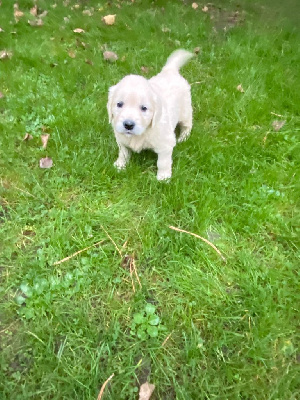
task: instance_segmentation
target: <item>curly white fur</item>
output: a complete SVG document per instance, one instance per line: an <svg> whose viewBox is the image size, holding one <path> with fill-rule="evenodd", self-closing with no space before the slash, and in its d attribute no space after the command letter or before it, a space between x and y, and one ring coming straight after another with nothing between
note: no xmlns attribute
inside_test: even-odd
<svg viewBox="0 0 300 400"><path fill-rule="evenodd" d="M109 121L112 125L119 148L119 155L114 165L119 169L124 169L130 157L131 151L139 152L144 149L151 149L158 154L157 168L158 166L157 179L162 180L170 178L172 174L172 155L173 149L176 144L175 127L180 124L180 135L178 141L184 141L190 134L192 127L192 111L190 87L187 81L179 74L179 69L194 55L184 50L178 50L171 54L161 72L149 80L137 75L129 75L125 77L116 85L110 88L107 107L109 116Z"/></svg>

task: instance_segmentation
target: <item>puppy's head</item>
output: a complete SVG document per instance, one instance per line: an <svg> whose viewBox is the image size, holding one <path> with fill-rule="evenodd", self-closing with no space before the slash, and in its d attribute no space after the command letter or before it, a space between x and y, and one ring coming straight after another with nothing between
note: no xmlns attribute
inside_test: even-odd
<svg viewBox="0 0 300 400"><path fill-rule="evenodd" d="M107 105L109 120L117 133L127 135L125 136L141 135L151 126L153 127L160 115L160 108L158 97L147 80L141 76L133 75L129 75L124 78L116 85L109 89L109 96Z"/></svg>

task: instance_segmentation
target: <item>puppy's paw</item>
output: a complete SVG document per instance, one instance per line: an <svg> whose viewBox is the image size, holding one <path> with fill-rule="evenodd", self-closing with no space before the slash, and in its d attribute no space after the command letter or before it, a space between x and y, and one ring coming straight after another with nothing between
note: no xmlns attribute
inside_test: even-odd
<svg viewBox="0 0 300 400"><path fill-rule="evenodd" d="M164 181L170 179L172 174L171 172L158 172L157 175L157 180L162 181Z"/></svg>
<svg viewBox="0 0 300 400"><path fill-rule="evenodd" d="M117 159L114 163L114 165L119 171L125 169L126 165L126 162L122 161L118 159L118 161Z"/></svg>
<svg viewBox="0 0 300 400"><path fill-rule="evenodd" d="M190 130L185 131L181 132L181 133L177 141L179 143L183 142L187 140L190 134Z"/></svg>

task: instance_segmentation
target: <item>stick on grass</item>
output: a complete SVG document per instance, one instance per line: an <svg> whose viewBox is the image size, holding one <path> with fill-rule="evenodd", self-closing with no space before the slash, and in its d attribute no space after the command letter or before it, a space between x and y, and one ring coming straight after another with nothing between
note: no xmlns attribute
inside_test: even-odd
<svg viewBox="0 0 300 400"><path fill-rule="evenodd" d="M104 240L102 240L92 245L78 251L67 257L66 257L63 259L54 263L53 266L58 265L64 262L69 260L70 259L83 252L104 242Z"/></svg>
<svg viewBox="0 0 300 400"><path fill-rule="evenodd" d="M99 394L97 398L97 400L101 400L102 398L103 393L106 386L109 381L114 377L114 372L104 383L101 388Z"/></svg>
<svg viewBox="0 0 300 400"><path fill-rule="evenodd" d="M177 231L189 234L190 235L194 236L200 239L206 243L210 246L219 254L222 259L226 262L226 259L219 250L218 250L216 246L206 239L194 233L184 230L171 226L169 226L169 228L174 230Z"/></svg>
<svg viewBox="0 0 300 400"><path fill-rule="evenodd" d="M103 229L107 236L113 244L116 249L118 252L121 258L122 258L122 254L120 250L115 242L109 234L101 224L101 228Z"/></svg>

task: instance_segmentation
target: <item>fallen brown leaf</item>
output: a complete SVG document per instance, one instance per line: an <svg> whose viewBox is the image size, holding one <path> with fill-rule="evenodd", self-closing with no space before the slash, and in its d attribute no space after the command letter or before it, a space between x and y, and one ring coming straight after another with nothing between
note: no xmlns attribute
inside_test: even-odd
<svg viewBox="0 0 300 400"><path fill-rule="evenodd" d="M199 7L197 3L193 2L195 3L192 3L192 7L193 9L197 9Z"/></svg>
<svg viewBox="0 0 300 400"><path fill-rule="evenodd" d="M236 89L242 93L244 93L244 90L241 84L239 84Z"/></svg>
<svg viewBox="0 0 300 400"><path fill-rule="evenodd" d="M104 59L108 61L113 62L117 60L118 60L118 58L117 54L111 51L105 51L103 54Z"/></svg>
<svg viewBox="0 0 300 400"><path fill-rule="evenodd" d="M47 17L48 11L46 10L44 11L40 14L37 16L40 18L44 18L46 15Z"/></svg>
<svg viewBox="0 0 300 400"><path fill-rule="evenodd" d="M84 42L83 42L77 38L76 39L76 46L79 47L83 47L84 49L88 47L88 45Z"/></svg>
<svg viewBox="0 0 300 400"><path fill-rule="evenodd" d="M155 388L155 385L148 383L150 382L145 382L145 383L141 385L139 393L139 400L149 400Z"/></svg>
<svg viewBox="0 0 300 400"><path fill-rule="evenodd" d="M4 31L0 26L0 32L4 32Z"/></svg>
<svg viewBox="0 0 300 400"><path fill-rule="evenodd" d="M208 8L207 6L204 6L202 9L203 12L207 13L209 9Z"/></svg>
<svg viewBox="0 0 300 400"><path fill-rule="evenodd" d="M51 158L50 157L46 157L41 159L40 160L39 164L40 168L41 168L45 169L50 168L53 166L53 162Z"/></svg>
<svg viewBox="0 0 300 400"><path fill-rule="evenodd" d="M33 139L33 136L28 133L26 133L23 139L23 141L28 141Z"/></svg>
<svg viewBox="0 0 300 400"><path fill-rule="evenodd" d="M92 61L88 59L86 59L85 62L86 63L92 66L94 65Z"/></svg>
<svg viewBox="0 0 300 400"><path fill-rule="evenodd" d="M273 129L277 132L278 131L285 125L286 121L287 120L274 120L272 124Z"/></svg>
<svg viewBox="0 0 300 400"><path fill-rule="evenodd" d="M11 59L13 53L11 51L3 50L1 51L0 52L0 60L3 60L9 58L7 59Z"/></svg>
<svg viewBox="0 0 300 400"><path fill-rule="evenodd" d="M76 54L73 50L69 50L71 51L68 51L68 55L72 58L74 58L72 59L76 58Z"/></svg>
<svg viewBox="0 0 300 400"><path fill-rule="evenodd" d="M142 66L141 69L142 72L146 74L149 72L149 68L145 66Z"/></svg>
<svg viewBox="0 0 300 400"><path fill-rule="evenodd" d="M103 17L102 20L106 25L111 25L115 24L116 14L112 15L108 15Z"/></svg>
<svg viewBox="0 0 300 400"><path fill-rule="evenodd" d="M34 20L28 20L28 23L32 26L43 26L44 22L43 21L41 18L38 18Z"/></svg>
<svg viewBox="0 0 300 400"><path fill-rule="evenodd" d="M92 16L93 14L94 13L90 10L83 10L82 13L83 15L88 16Z"/></svg>
<svg viewBox="0 0 300 400"><path fill-rule="evenodd" d="M73 32L78 33L85 33L85 31L84 30L80 28L77 28L73 30Z"/></svg>
<svg viewBox="0 0 300 400"><path fill-rule="evenodd" d="M37 5L36 5L30 9L30 14L34 16L35 18L37 15Z"/></svg>
<svg viewBox="0 0 300 400"><path fill-rule="evenodd" d="M15 3L13 7L14 7L14 13L15 21L18 22L19 22L19 19L24 16L24 12L20 11L19 8L18 3Z"/></svg>
<svg viewBox="0 0 300 400"><path fill-rule="evenodd" d="M200 47L195 47L194 49L194 53L197 54L199 54L200 50L201 50Z"/></svg>
<svg viewBox="0 0 300 400"><path fill-rule="evenodd" d="M45 149L46 149L48 143L49 137L50 139L50 134L45 134L41 135L42 146L44 150Z"/></svg>

